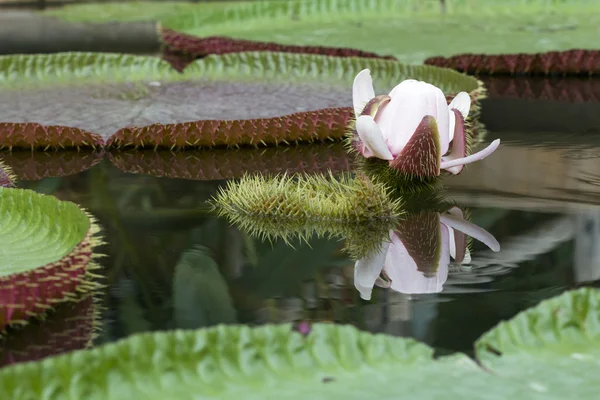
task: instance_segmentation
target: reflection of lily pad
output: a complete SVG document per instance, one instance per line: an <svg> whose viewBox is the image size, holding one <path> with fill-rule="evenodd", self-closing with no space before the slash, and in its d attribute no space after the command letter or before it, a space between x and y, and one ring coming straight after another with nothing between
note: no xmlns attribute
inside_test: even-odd
<svg viewBox="0 0 600 400"><path fill-rule="evenodd" d="M94 349L60 356L45 361L0 369L0 395L13 400L39 398L51 387L54 399L72 397L98 399L111 397L159 399L168 398L236 398L253 399L280 398L283 392L288 399L361 399L374 396L379 399L522 399L545 400L572 398L595 399L597 392L599 324L598 317L600 291L584 289L559 296L521 314L501 327L494 328L477 343L498 343L504 351L503 356L493 356L493 362L479 349L476 354L484 359L486 370L462 353L432 359L433 349L412 339L362 332L353 327L330 324L315 324L299 333L289 324L258 327L230 326L135 335L124 340Z"/></svg>
<svg viewBox="0 0 600 400"><path fill-rule="evenodd" d="M600 80L595 78L591 79L583 78L565 78L561 77L549 78L531 78L493 77L480 77L480 79L484 82L489 99L500 98L506 98L531 100L554 101L562 101L566 103L600 102Z"/></svg>
<svg viewBox="0 0 600 400"><path fill-rule="evenodd" d="M0 57L0 102L4 105L0 111L0 146L30 148L38 130L43 138L50 129L46 126L66 126L102 135L104 141L121 128L156 124L145 130L122 130L121 137L140 134L153 140L143 144L147 146L165 145L185 139L181 144L200 145L206 136L211 136L210 144L219 144L219 137L229 144L233 142L250 143L260 128L260 123L241 122L224 124L230 128L213 137L215 128L224 120L242 120L279 117L293 113L351 106L351 88L355 74L364 68L370 68L377 85L382 90L389 90L401 80L410 77L428 81L439 86L449 95L468 90L476 100L484 95L477 80L450 70L426 66L405 66L389 60L332 57L302 54L264 53L240 53L207 57L193 63L181 74L171 68L168 63L153 57L84 53L60 53L45 55L20 55ZM315 123L339 126L347 120L349 109L344 108L339 114L325 113L318 118L305 119L302 126L310 137ZM44 142L34 142L39 147L81 146L82 142L62 142L57 132L51 131ZM21 136L8 136L6 129L26 129L27 141ZM98 137L80 136L91 145L100 141ZM289 120L272 120L269 127L273 129ZM163 139L162 134L176 136L174 140ZM201 120L200 124L167 125L192 122ZM206 129L200 133L199 126ZM47 128L39 128L38 123Z"/></svg>
<svg viewBox="0 0 600 400"><path fill-rule="evenodd" d="M40 360L50 356L90 347L95 333L97 321L99 317L97 306L92 295L88 294L76 302L59 304L47 319L34 322L21 329L15 331L0 340L0 368L9 365L23 362Z"/></svg>
<svg viewBox="0 0 600 400"><path fill-rule="evenodd" d="M89 291L93 286L89 279L89 271L93 268L92 251L97 242L94 236L98 229L87 214L73 203L60 201L51 196L41 195L29 190L0 188L0 278L0 302L3 306L0 310L0 330L8 325L25 321L31 316L42 315L55 304L77 298L76 293Z"/></svg>
<svg viewBox="0 0 600 400"><path fill-rule="evenodd" d="M11 169L4 163L3 162L1 158L0 159L0 187L13 187L15 183L15 178Z"/></svg>
<svg viewBox="0 0 600 400"><path fill-rule="evenodd" d="M277 174L282 173L325 173L329 171L337 173L351 170L351 161L342 143L286 147L274 147L263 149L227 149L193 150L182 152L135 150L119 151L113 151L107 154L112 163L125 172L145 174L160 177L181 178L199 180L215 180L240 178L247 173Z"/></svg>
<svg viewBox="0 0 600 400"><path fill-rule="evenodd" d="M57 152L42 152L20 151L6 152L0 153L6 164L10 166L17 178L21 180L40 180L47 177L59 177L77 174L90 168L102 160L104 153L101 151L86 151L65 150Z"/></svg>

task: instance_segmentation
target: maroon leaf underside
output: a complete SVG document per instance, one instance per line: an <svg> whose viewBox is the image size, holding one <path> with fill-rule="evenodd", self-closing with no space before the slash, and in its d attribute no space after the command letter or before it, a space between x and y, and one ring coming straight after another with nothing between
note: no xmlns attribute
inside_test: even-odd
<svg viewBox="0 0 600 400"><path fill-rule="evenodd" d="M214 180L240 178L246 173L260 173L273 175L280 173L327 173L327 171L338 173L351 170L352 164L350 157L341 143L330 145L319 145L257 149L214 149L209 151L197 150L190 150L181 152L138 150L113 151L107 154L111 162L124 172L144 174L159 177L181 178L196 180Z"/></svg>
<svg viewBox="0 0 600 400"><path fill-rule="evenodd" d="M58 306L45 320L35 321L22 328L11 331L0 341L0 368L18 363L41 360L47 357L89 347L94 335L95 327L96 309L92 295L88 295L76 303L65 303Z"/></svg>
<svg viewBox="0 0 600 400"><path fill-rule="evenodd" d="M283 52L306 54L316 54L340 57L357 57L386 59L397 60L391 55L382 56L375 53L348 48L344 48L317 46L286 45L272 42L263 42L215 36L203 38L185 34L170 29L162 28L160 32L163 48L163 58L170 63L176 69L180 71L195 59L204 57L213 54L217 55L237 52L258 51Z"/></svg>
<svg viewBox="0 0 600 400"><path fill-rule="evenodd" d="M561 75L586 76L596 75L600 73L600 50L573 49L566 51L553 51L545 53L492 55L480 54L462 54L449 57L432 57L425 60L425 64L454 69L461 72L478 75L500 74L511 75L521 74L534 75L546 75L557 74Z"/></svg>
<svg viewBox="0 0 600 400"><path fill-rule="evenodd" d="M101 161L104 157L104 150L91 150L87 149L79 151L73 149L69 150L46 152L17 151L7 152L0 152L0 156L4 161L12 170L16 178L20 180L40 180L47 177L59 177L73 175L89 169Z"/></svg>
<svg viewBox="0 0 600 400"><path fill-rule="evenodd" d="M405 174L410 175L424 177L432 177L439 176L440 172L441 152L441 145L436 121L434 117L429 115L424 117L409 141L400 153L390 162L390 166Z"/></svg>
<svg viewBox="0 0 600 400"><path fill-rule="evenodd" d="M234 147L247 145L254 146L262 146L341 139L345 134L348 123L353 116L353 110L349 108L332 108L320 110L296 113L282 117L241 120L205 120L175 124L154 124L142 127L129 127L121 129L110 138L105 145L109 148L121 148L130 147L137 148L171 149L223 147Z"/></svg>
<svg viewBox="0 0 600 400"><path fill-rule="evenodd" d="M422 272L426 277L431 277L436 275L442 250L442 237L439 212L423 211L409 216L397 225L395 232L402 243L405 247L410 257L415 261L418 270Z"/></svg>
<svg viewBox="0 0 600 400"><path fill-rule="evenodd" d="M69 253L60 260L41 268L23 273L0 277L0 322L0 333L11 325L25 321L33 317L44 315L56 305L64 302L77 300L77 290L85 281L86 271L92 257L92 248L91 229L86 238Z"/></svg>
<svg viewBox="0 0 600 400"><path fill-rule="evenodd" d="M53 149L76 148L101 148L104 142L101 136L81 129L63 126L49 125L44 125L32 122L20 123L0 122L0 150L25 149L31 150L38 149L44 150Z"/></svg>

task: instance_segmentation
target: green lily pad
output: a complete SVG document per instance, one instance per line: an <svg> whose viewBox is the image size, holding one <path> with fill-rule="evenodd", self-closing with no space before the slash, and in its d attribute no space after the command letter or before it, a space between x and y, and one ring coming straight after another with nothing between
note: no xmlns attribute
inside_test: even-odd
<svg viewBox="0 0 600 400"><path fill-rule="evenodd" d="M556 398L570 398L576 392L579 398L591 399L597 397L596 377L600 371L600 291L593 289L580 289L542 302L534 308L523 312L509 321L503 322L482 336L475 344L477 356L486 368L493 370L500 378L519 382L542 394Z"/></svg>
<svg viewBox="0 0 600 400"><path fill-rule="evenodd" d="M314 324L299 332L289 324L264 326L255 328L243 326L218 326L206 329L137 334L118 342L37 362L13 366L0 370L0 395L14 400L40 398L50 400L83 398L90 399L162 398L193 399L238 398L251 399L287 398L292 399L440 399L532 399L597 398L598 353L600 290L580 289L544 302L485 334L476 347L486 366L485 370L463 353L432 359L433 349L412 339L362 332L353 327L330 324ZM493 361L485 354L488 345L502 352L501 356L492 355Z"/></svg>
<svg viewBox="0 0 600 400"><path fill-rule="evenodd" d="M346 47L396 56L401 62L418 63L431 56L450 56L463 53L481 53L490 54L543 52L576 48L597 49L597 27L600 22L600 2L596 0L562 0L558 1L536 0L447 0L447 11L444 15L439 1L407 0L295 0L273 1L228 2L219 4L198 4L180 11L170 9L165 3L161 12L155 11L160 7L154 4L144 5L141 9L148 7L149 12L140 14L136 19L157 19L166 27L199 36L221 35L252 40L273 41L284 44ZM72 20L98 21L132 19L131 13L124 12L122 6L101 4L94 6L72 6L53 11L51 15L62 16Z"/></svg>
<svg viewBox="0 0 600 400"><path fill-rule="evenodd" d="M0 188L0 279L0 302L3 306L0 311L0 331L8 325L24 322L29 316L42 315L57 303L76 299L77 292L89 292L94 286L89 280L89 272L95 268L92 258L92 251L98 240L94 236L98 229L87 214L73 203L61 201L52 196L41 195L31 190Z"/></svg>
<svg viewBox="0 0 600 400"><path fill-rule="evenodd" d="M473 78L450 70L427 66L407 66L388 60L330 57L317 55L250 52L207 57L192 64L181 74L172 69L167 62L152 57L89 53L61 53L45 55L17 55L0 57L0 102L5 105L0 111L0 148L50 148L98 146L118 132L111 144L157 147L248 144L273 143L342 137L351 114L351 89L354 76L365 67L371 69L377 90L385 93L405 78L415 78L437 84L449 95L468 90L476 100L483 96L479 82ZM272 119L290 114L294 115L281 119Z"/></svg>

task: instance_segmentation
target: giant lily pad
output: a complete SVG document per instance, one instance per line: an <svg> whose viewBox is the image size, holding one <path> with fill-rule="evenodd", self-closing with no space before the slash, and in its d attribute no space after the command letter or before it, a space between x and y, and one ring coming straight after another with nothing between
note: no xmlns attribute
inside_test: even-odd
<svg viewBox="0 0 600 400"><path fill-rule="evenodd" d="M73 203L60 201L54 197L42 195L29 190L4 188L0 188L0 279L0 330L11 324L24 323L29 317L42 315L58 303L76 299L78 294L88 292L95 286L90 280L90 273L94 267L92 251L98 240L94 235L99 230L87 214Z"/></svg>
<svg viewBox="0 0 600 400"><path fill-rule="evenodd" d="M172 69L167 62L151 57L87 53L63 53L27 56L21 55L0 57L0 101L5 105L0 112L0 148L20 147L41 149L100 145L110 138L112 146L161 147L196 147L209 145L268 144L307 140L341 138L351 113L351 88L354 77L362 68L370 68L378 89L389 90L405 77L426 80L439 86L449 95L462 91L469 91L476 100L484 95L477 80L450 70L427 66L405 66L389 60L331 57L317 55L250 52L207 57L192 63L182 75Z"/></svg>
<svg viewBox="0 0 600 400"><path fill-rule="evenodd" d="M259 399L284 397L291 399L363 399L368 396L383 399L503 399L507 398L534 399L595 398L597 391L596 377L600 369L597 359L598 319L600 291L592 289L583 289L559 296L519 315L503 327L495 328L477 343L496 343L505 352L491 363L481 350L477 352L491 369L483 369L465 355L459 354L432 359L433 349L411 339L361 332L354 327L329 324L314 324L298 332L288 324L253 328L241 326L219 326L208 329L139 334L95 349L59 356L39 362L13 366L0 371L0 395L15 400L45 397L49 400L84 398L95 400L108 398L187 399L236 398Z"/></svg>
<svg viewBox="0 0 600 400"><path fill-rule="evenodd" d="M156 4L143 5L153 13L141 13L136 19L159 19L165 27L203 37L219 35L250 40L271 41L291 45L308 45L348 47L384 55L391 54L403 62L418 63L431 56L450 56L463 53L482 53L491 54L544 52L554 50L597 49L597 27L600 22L600 3L596 0L568 0L562 1L532 0L446 0L447 12L443 15L440 1L406 0L270 0L272 1L228 2L220 4L201 4L178 11L165 4L162 13L156 12ZM110 6L103 4L95 6L73 6L51 12L53 15L64 16L72 20L132 20L132 13L124 12L121 5Z"/></svg>
<svg viewBox="0 0 600 400"><path fill-rule="evenodd" d="M538 75L581 75L585 76L596 75L600 73L600 50L586 50L574 49L565 51L555 51L533 54L503 54L499 55L481 54L461 54L450 57L433 57L425 60L425 64L455 69L462 72L479 75L513 75L517 74Z"/></svg>

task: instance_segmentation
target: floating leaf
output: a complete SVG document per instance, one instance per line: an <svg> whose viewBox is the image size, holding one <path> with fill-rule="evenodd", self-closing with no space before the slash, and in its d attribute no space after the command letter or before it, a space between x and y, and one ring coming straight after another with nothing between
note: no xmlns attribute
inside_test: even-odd
<svg viewBox="0 0 600 400"><path fill-rule="evenodd" d="M527 54L503 54L499 55L485 54L461 54L448 57L432 57L425 60L424 64L454 69L461 72L479 75L514 75L518 74L533 75L579 75L588 76L600 74L600 50L591 50L575 49L564 51L552 51L543 53Z"/></svg>
<svg viewBox="0 0 600 400"><path fill-rule="evenodd" d="M352 167L350 158L341 143L334 144L318 144L288 147L275 147L263 149L226 149L192 150L178 152L139 150L111 151L108 156L112 163L123 171L131 173L139 173L159 177L181 178L199 180L215 180L240 178L247 173L258 173L275 175L281 173L325 173L329 171L336 173L349 171Z"/></svg>
<svg viewBox="0 0 600 400"><path fill-rule="evenodd" d="M14 187L15 185L15 181L16 179L11 169L4 163L2 158L0 158L0 187Z"/></svg>
<svg viewBox="0 0 600 400"><path fill-rule="evenodd" d="M6 152L0 153L6 164L10 166L17 178L21 180L39 180L49 177L59 177L73 175L85 171L98 163L104 158L104 151L86 151L64 150L59 152L42 152L20 151Z"/></svg>
<svg viewBox="0 0 600 400"><path fill-rule="evenodd" d="M260 146L319 141L341 139L345 135L347 126L353 113L351 108L336 108L297 113L281 117L241 120L210 120L166 125L160 124L155 124L143 127L131 127L120 129L106 143L107 147L120 148L126 147L163 149L208 148L220 146L235 147L247 145Z"/></svg>
<svg viewBox="0 0 600 400"><path fill-rule="evenodd" d="M521 382L535 391L551 398L569 398L577 392L579 398L595 398L597 394L597 386L595 378L600 371L599 357L600 329L600 290L589 288L585 288L565 293L557 297L542 301L535 307L519 314L511 320L502 322L481 337L476 343L476 354L486 368L490 368L500 379Z"/></svg>
<svg viewBox="0 0 600 400"><path fill-rule="evenodd" d="M0 111L0 125L25 134L0 134L0 147L38 148L43 149L100 144L99 137L65 135L57 130L59 126L65 132L90 132L106 140L117 131L122 130L111 143L126 146L124 139L135 140L131 145L143 144L150 147L179 145L258 144L253 137L263 128L284 124L277 132L284 135L286 123L290 125L290 141L311 139L324 134L325 124L331 128L330 137L339 137L339 127L347 121L351 104L351 89L354 76L364 68L370 68L377 85L382 90L389 90L404 78L414 78L428 81L439 86L449 95L468 90L476 101L485 94L477 79L450 70L427 66L409 66L386 60L285 53L238 53L207 57L193 63L181 74L173 70L167 62L151 57L93 53L59 53L43 55L13 55L0 57L0 102L5 105ZM265 143L286 143L288 138L266 136ZM231 128L220 136L214 132L217 126ZM287 119L267 120L296 113L301 113ZM335 107L345 107L338 111L315 111ZM301 133L296 130L301 127L306 130Z"/></svg>
<svg viewBox="0 0 600 400"><path fill-rule="evenodd" d="M207 249L196 245L195 248L185 251L182 255L175 269L173 280L173 294L174 319L176 328L189 329L210 326L225 323L230 324L236 322L236 311L233 306L227 285L220 273L218 265L210 256Z"/></svg>
<svg viewBox="0 0 600 400"><path fill-rule="evenodd" d="M129 7L119 4L75 5L51 11L52 15L63 16L71 20L95 21L118 20L160 20L165 27L202 37L219 35L248 40L271 41L291 45L347 47L385 55L395 55L401 62L418 63L431 56L450 56L462 53L485 53L493 54L531 52L541 52L579 48L597 49L597 28L600 18L600 3L594 0L561 0L557 1L539 0L446 0L445 14L440 1L406 0L272 0L274 1L204 2L178 10L168 4L161 5L151 2Z"/></svg>
<svg viewBox="0 0 600 400"><path fill-rule="evenodd" d="M121 341L93 349L60 356L40 362L18 365L0 370L0 396L16 400L44 397L49 400L84 398L134 398L161 399L165 397L187 399L235 398L254 399L279 398L283 392L288 399L361 399L374 396L379 399L488 399L504 399L508 398L546 400L570 398L594 399L597 393L596 376L600 370L598 351L600 290L583 288L544 302L485 334L477 343L478 354L486 365L485 370L462 353L432 359L433 349L412 339L362 332L352 326L314 323L308 332L300 333L292 324L270 325L254 328L243 326L219 326L207 329L138 334ZM503 355L486 354L486 344L493 344Z"/></svg>
<svg viewBox="0 0 600 400"><path fill-rule="evenodd" d="M0 340L0 368L6 366L18 363L41 360L47 357L90 347L96 331L99 317L98 306L95 302L92 294L88 294L76 302L72 303L63 303L59 305L43 320L34 322L21 329L16 330Z"/></svg>
<svg viewBox="0 0 600 400"><path fill-rule="evenodd" d="M11 324L24 323L29 317L42 315L58 303L77 299L78 293L86 293L96 286L90 279L91 270L98 267L92 262L93 249L98 243L98 239L94 236L99 229L86 213L73 203L60 201L53 197L39 194L29 190L0 188L0 282L0 330Z"/></svg>
<svg viewBox="0 0 600 400"><path fill-rule="evenodd" d="M161 28L160 33L163 44L163 58L171 63L173 67L180 71L195 59L204 57L213 54L223 54L239 52L258 51L285 52L303 54L319 54L340 57L356 57L390 59L396 60L393 56L383 56L373 53L347 48L342 48L318 46L305 46L283 45L272 42L251 41L218 36L202 38L177 32L171 29Z"/></svg>

